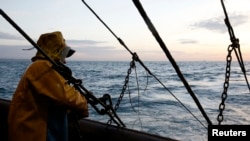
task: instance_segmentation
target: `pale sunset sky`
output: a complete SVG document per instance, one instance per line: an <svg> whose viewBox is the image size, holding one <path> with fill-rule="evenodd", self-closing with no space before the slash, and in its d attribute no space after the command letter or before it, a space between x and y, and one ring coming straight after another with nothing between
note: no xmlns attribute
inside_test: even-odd
<svg viewBox="0 0 250 141"><path fill-rule="evenodd" d="M96 61L103 60L107 61L112 60L116 61L131 60L131 55L118 41L112 34L94 15L84 4L81 0L0 0L0 8L27 34L36 42L39 37L42 33L57 31L61 31L68 45L77 51L69 60L89 60ZM220 0L139 0L151 21L154 25L160 36L176 61L225 61L228 53L227 48L231 43L228 31L224 21L225 17ZM84 0L111 29L117 37L121 38L127 46L132 52L136 52L142 61L163 61L168 60L166 56L145 23L132 0ZM224 3L232 26L236 37L240 39L240 45L244 61L250 61L250 0L225 0ZM33 46L1 16L0 21L0 58L6 58L29 59L35 54L36 49L29 51L24 51L21 49L26 49ZM233 60L236 60L235 54L233 53Z"/></svg>

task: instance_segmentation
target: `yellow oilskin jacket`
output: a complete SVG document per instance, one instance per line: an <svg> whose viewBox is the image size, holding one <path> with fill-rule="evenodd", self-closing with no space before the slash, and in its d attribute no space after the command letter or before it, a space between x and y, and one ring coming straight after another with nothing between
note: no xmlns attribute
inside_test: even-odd
<svg viewBox="0 0 250 141"><path fill-rule="evenodd" d="M56 125L54 129L50 127L53 127L49 123L55 124L60 123L65 123L62 127L67 129L67 126L63 118L65 118L66 110L63 109L72 109L80 113L85 117L89 116L88 115L88 108L87 101L74 87L70 86L64 78L52 68L52 64L46 60L36 60L29 66L23 75L13 96L10 106L8 119L9 129L9 141L46 141L67 140L67 136L64 135L64 133L59 134L56 136L62 136L63 139L57 139L47 134L54 134L56 129L67 131ZM61 117L57 115L60 118L57 118L55 113L60 113L61 110L65 112L61 112ZM56 116L51 116L50 113L54 114ZM55 109L55 112L51 111L51 109ZM54 120L56 122L51 122Z"/></svg>

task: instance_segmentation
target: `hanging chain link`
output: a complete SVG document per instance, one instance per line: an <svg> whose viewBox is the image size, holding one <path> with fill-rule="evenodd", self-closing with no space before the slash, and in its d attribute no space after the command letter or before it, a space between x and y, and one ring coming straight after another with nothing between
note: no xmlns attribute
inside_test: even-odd
<svg viewBox="0 0 250 141"><path fill-rule="evenodd" d="M135 63L134 58L130 63L130 67L127 72L127 76L125 78L125 84L123 86L122 92L121 93L114 108L115 113L119 107L120 104L127 88L129 80L129 77L131 73L131 70L135 67ZM110 120L112 119L108 120L107 124L110 125L112 124L112 120ZM112 114L114 114L113 112Z"/></svg>
<svg viewBox="0 0 250 141"><path fill-rule="evenodd" d="M223 112L225 108L225 101L227 97L227 91L229 86L229 82L230 74L231 66L232 58L231 53L233 50L233 45L230 45L228 48L227 62L226 66L225 79L224 85L224 89L221 96L221 100L222 100L219 106L219 114L217 118L217 119L219 123L219 126L223 120Z"/></svg>
<svg viewBox="0 0 250 141"><path fill-rule="evenodd" d="M130 73L131 75L131 70L135 67L135 63L134 58L130 63L130 67L127 72L127 75L125 79L125 85L124 83L123 88L119 98L118 99L114 109L116 112L119 107L120 103L121 102L123 97L128 85L129 79Z"/></svg>

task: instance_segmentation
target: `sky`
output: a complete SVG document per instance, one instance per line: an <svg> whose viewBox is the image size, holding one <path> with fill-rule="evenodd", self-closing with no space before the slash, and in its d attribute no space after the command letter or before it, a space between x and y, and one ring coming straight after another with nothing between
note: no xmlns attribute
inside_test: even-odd
<svg viewBox="0 0 250 141"><path fill-rule="evenodd" d="M168 59L142 18L132 0L84 0L90 6L109 28L112 32L107 29L84 4L82 0L0 0L0 7L29 37L36 42L40 35L44 33L56 31L61 31L68 45L77 51L69 60L104 61L130 61L132 58L131 53L123 46L118 42L117 37L121 39L131 52L135 52L142 61L166 61ZM231 43L228 31L224 21L225 17L220 0L140 0L144 9L172 56L177 61L225 61L228 53L227 48ZM224 2L228 15L229 19L234 31L235 37L239 39L242 56L245 61L250 61L250 0L225 0ZM24 37L1 16L0 21L0 58L30 59L36 53L36 49L28 50L22 50L33 47ZM234 53L232 53L233 60L237 60Z"/></svg>

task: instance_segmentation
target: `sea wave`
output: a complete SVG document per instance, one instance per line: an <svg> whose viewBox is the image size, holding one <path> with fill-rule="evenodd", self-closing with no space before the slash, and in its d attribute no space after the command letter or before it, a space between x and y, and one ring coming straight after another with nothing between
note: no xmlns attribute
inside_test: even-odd
<svg viewBox="0 0 250 141"><path fill-rule="evenodd" d="M74 76L83 81L82 85L97 97L101 97L104 94L109 94L112 98L113 105L119 104L117 111L118 115L127 126L129 128L176 139L186 141L207 141L207 122L202 115L196 104L188 92L169 62L145 62L145 64L155 76L151 76L140 64L136 64L136 68L132 69L128 79L126 91L122 93L126 80L130 66L129 62L114 62L77 61L69 61L67 65L71 68ZM206 62L179 62L178 65L188 83L197 97L202 106L208 115L213 124L218 124L217 118L219 105L221 102L221 96L224 89L225 73L225 62ZM249 105L250 97L248 88L244 77L236 62L232 62L230 84L227 92L226 107L223 113L224 117L223 124L250 124L250 114ZM31 60L6 60L0 59L0 97L6 99L11 99L13 93L23 72ZM88 118L100 121L105 123L109 121L109 117L105 115L100 115L91 107L89 107L90 115ZM246 62L246 69L249 71L250 63ZM121 94L124 94L120 103L117 103L119 98L121 98Z"/></svg>

